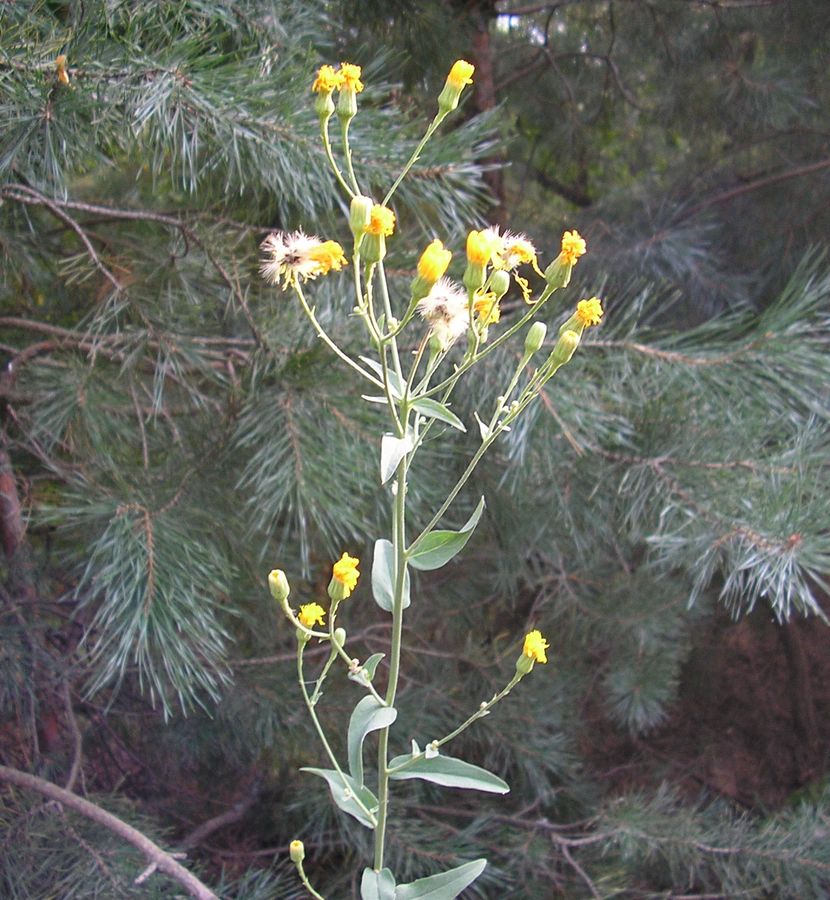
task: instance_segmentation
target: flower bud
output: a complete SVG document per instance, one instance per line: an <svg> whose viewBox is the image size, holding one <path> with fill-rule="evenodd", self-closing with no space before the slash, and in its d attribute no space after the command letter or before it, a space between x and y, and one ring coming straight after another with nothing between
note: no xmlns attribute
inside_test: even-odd
<svg viewBox="0 0 830 900"><path fill-rule="evenodd" d="M371 264L377 263L383 260L386 254L386 249L385 236L381 234L364 233L363 240L360 245L361 255L364 261Z"/></svg>
<svg viewBox="0 0 830 900"><path fill-rule="evenodd" d="M350 204L349 224L355 240L356 245L359 244L371 220L371 215L374 204L371 198L358 194L353 197Z"/></svg>
<svg viewBox="0 0 830 900"><path fill-rule="evenodd" d="M518 657L515 667L517 673L523 676L532 671L535 661L533 658L526 656L523 654Z"/></svg>
<svg viewBox="0 0 830 900"><path fill-rule="evenodd" d="M69 85L70 79L67 69L67 56L61 53L55 60L56 74L59 82L64 85Z"/></svg>
<svg viewBox="0 0 830 900"><path fill-rule="evenodd" d="M453 65L446 79L445 84L438 98L439 111L445 115L449 112L457 108L462 89L468 84L472 84L472 76L476 67L464 60L457 60Z"/></svg>
<svg viewBox="0 0 830 900"><path fill-rule="evenodd" d="M284 571L280 569L274 569L269 573L268 578L269 588L273 598L279 603L284 604L290 593L290 587Z"/></svg>
<svg viewBox="0 0 830 900"><path fill-rule="evenodd" d="M293 840L289 846L289 853L291 861L297 866L301 865L305 858L304 845L302 841L298 840Z"/></svg>
<svg viewBox="0 0 830 900"><path fill-rule="evenodd" d="M494 293L497 300L501 298L508 291L510 284L510 277L509 273L503 270L497 270L492 273L490 281L490 290Z"/></svg>
<svg viewBox="0 0 830 900"><path fill-rule="evenodd" d="M580 342L580 335L575 331L569 330L565 330L560 336L555 346L550 358L550 362L557 367L567 363L572 357Z"/></svg>
<svg viewBox="0 0 830 900"><path fill-rule="evenodd" d="M346 631L343 627L339 627L334 630L333 638L335 645L340 648L344 646L346 638Z"/></svg>
<svg viewBox="0 0 830 900"><path fill-rule="evenodd" d="M533 323L526 336L524 350L526 355L530 356L536 353L543 345L546 334L547 326L542 322L538 321Z"/></svg>

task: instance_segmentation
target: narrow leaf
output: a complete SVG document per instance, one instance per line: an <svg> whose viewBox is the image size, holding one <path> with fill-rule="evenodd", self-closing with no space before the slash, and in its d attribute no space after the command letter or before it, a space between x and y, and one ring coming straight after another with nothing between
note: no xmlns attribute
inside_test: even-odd
<svg viewBox="0 0 830 900"><path fill-rule="evenodd" d="M361 884L361 900L395 900L395 882L393 874L389 869L385 868L378 872L370 868L364 868Z"/></svg>
<svg viewBox="0 0 830 900"><path fill-rule="evenodd" d="M385 539L378 539L375 544L372 568L372 585L373 597L380 608L388 612L392 612L394 603L394 551L392 543ZM404 576L402 607L404 609L410 605L410 578L408 568Z"/></svg>
<svg viewBox="0 0 830 900"><path fill-rule="evenodd" d="M412 763L410 754L395 757L390 763L390 769L409 761L409 766L401 772L390 774L390 778L396 780L420 779L447 787L478 790L490 793L503 794L509 792L509 786L499 777L484 769L459 759L440 755L430 758L423 757Z"/></svg>
<svg viewBox="0 0 830 900"><path fill-rule="evenodd" d="M482 873L487 863L485 859L478 859L442 873L419 879L411 883L397 887L395 893L395 900L453 900Z"/></svg>
<svg viewBox="0 0 830 900"><path fill-rule="evenodd" d="M327 781L333 800L339 808L368 828L373 829L374 825L356 801L356 796L370 812L374 813L378 808L378 800L366 786L359 787L350 776L344 773L343 777L335 770L305 767L300 770L321 777ZM346 784L342 783L345 778Z"/></svg>
<svg viewBox="0 0 830 900"><path fill-rule="evenodd" d="M402 439L388 433L383 435L381 443L381 460L380 464L381 476L381 485L387 482L394 474L400 461L412 448L412 444L408 435Z"/></svg>
<svg viewBox="0 0 830 900"><path fill-rule="evenodd" d="M403 386L395 371L387 368L387 375L391 392L394 399L398 400L403 397ZM360 361L375 372L380 379L383 380L384 374L382 365L377 361L365 356L359 356Z"/></svg>
<svg viewBox="0 0 830 900"><path fill-rule="evenodd" d="M350 772L355 782L359 787L363 787L363 764L362 753L364 740L369 733L391 725L395 720L397 713L394 708L383 706L372 694L362 698L355 707L351 716L348 729L348 739L347 743Z"/></svg>
<svg viewBox="0 0 830 900"><path fill-rule="evenodd" d="M430 398L418 398L411 403L412 408L425 417L437 419L463 432L466 432L466 428L461 420L444 405Z"/></svg>
<svg viewBox="0 0 830 900"><path fill-rule="evenodd" d="M458 531L443 530L433 531L421 538L410 548L407 558L413 568L421 570L433 570L441 567L463 549L471 536L481 516L485 506L483 496L473 513L465 525Z"/></svg>

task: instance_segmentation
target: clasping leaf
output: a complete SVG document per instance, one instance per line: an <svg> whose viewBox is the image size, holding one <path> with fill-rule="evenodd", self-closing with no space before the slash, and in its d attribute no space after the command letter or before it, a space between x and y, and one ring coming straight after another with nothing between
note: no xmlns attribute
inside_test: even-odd
<svg viewBox="0 0 830 900"><path fill-rule="evenodd" d="M443 530L432 531L420 538L410 547L407 557L408 562L416 569L423 570L433 570L441 567L463 549L471 536L481 516L485 506L484 496L482 497L473 513L467 522L459 531Z"/></svg>
<svg viewBox="0 0 830 900"><path fill-rule="evenodd" d="M395 780L420 779L444 786L471 789L492 793L503 794L509 792L509 786L499 777L484 769L456 758L439 755L431 758L422 757L414 762L409 754L393 758L389 764L389 769L408 763L405 769L398 772L391 772L389 778Z"/></svg>

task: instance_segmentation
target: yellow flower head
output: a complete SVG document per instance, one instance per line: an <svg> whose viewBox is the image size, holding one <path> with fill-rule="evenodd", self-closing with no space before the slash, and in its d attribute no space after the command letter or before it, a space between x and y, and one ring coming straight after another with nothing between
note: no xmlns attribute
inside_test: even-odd
<svg viewBox="0 0 830 900"><path fill-rule="evenodd" d="M533 630L526 635L523 648L523 655L533 660L544 664L547 663L546 650L550 646L539 630Z"/></svg>
<svg viewBox="0 0 830 900"><path fill-rule="evenodd" d="M485 292L487 293L476 292L474 300L474 310L478 317L481 324L486 327L490 325L498 323L500 319L500 310L499 303L493 292Z"/></svg>
<svg viewBox="0 0 830 900"><path fill-rule="evenodd" d="M301 605L298 617L299 621L307 628L311 628L316 624L322 626L324 625L324 619L325 611L317 602Z"/></svg>
<svg viewBox="0 0 830 900"><path fill-rule="evenodd" d="M343 74L335 70L333 66L329 65L323 65L318 71L316 78L312 86L312 92L324 94L331 94L334 90L338 89L343 85L344 81Z"/></svg>
<svg viewBox="0 0 830 900"><path fill-rule="evenodd" d="M319 264L320 270L320 274L326 274L333 269L338 272L347 262L342 246L338 243L334 241L329 240L321 243L309 251L309 257L314 261Z"/></svg>
<svg viewBox="0 0 830 900"><path fill-rule="evenodd" d="M376 203L372 208L370 216L370 221L366 228L366 233L381 236L389 236L393 234L395 226L395 216L394 212L386 207Z"/></svg>
<svg viewBox="0 0 830 900"><path fill-rule="evenodd" d="M340 89L352 91L356 93L363 91L364 85L361 79L361 75L362 71L360 66L343 62L341 65L338 74L341 80Z"/></svg>
<svg viewBox="0 0 830 900"><path fill-rule="evenodd" d="M488 229L483 231L469 231L466 245L467 257L470 264L480 266L484 266L490 263L495 255L501 248L501 240L493 230Z"/></svg>
<svg viewBox="0 0 830 900"><path fill-rule="evenodd" d="M434 239L423 252L417 264L418 275L427 283L433 284L439 280L445 273L452 256L451 251L447 250L439 239Z"/></svg>
<svg viewBox="0 0 830 900"><path fill-rule="evenodd" d="M475 66L464 60L457 60L453 65L447 77L447 82L454 88L460 90L466 85L473 83L472 76L475 70Z"/></svg>
<svg viewBox="0 0 830 900"><path fill-rule="evenodd" d="M332 574L335 581L342 585L344 598L349 596L354 589L357 583L360 574L357 568L359 564L359 559L351 556L344 552L339 560L333 566Z"/></svg>
<svg viewBox="0 0 830 900"><path fill-rule="evenodd" d="M55 62L56 72L58 80L61 84L68 85L70 81L69 75L67 69L67 56L63 54L56 57Z"/></svg>
<svg viewBox="0 0 830 900"><path fill-rule="evenodd" d="M290 285L312 279L333 269L339 270L346 261L341 246L333 241L320 241L316 236L308 236L300 230L292 233L276 232L267 236L261 245L264 256L260 266L260 274L271 284L280 284L284 290Z"/></svg>
<svg viewBox="0 0 830 900"><path fill-rule="evenodd" d="M585 254L586 250L586 243L576 230L571 231L566 231L563 235L561 246L561 254L563 261L572 266L578 258Z"/></svg>
<svg viewBox="0 0 830 900"><path fill-rule="evenodd" d="M601 301L597 296L592 298L581 300L577 305L576 316L580 323L585 327L597 325L601 322L603 315L603 311Z"/></svg>

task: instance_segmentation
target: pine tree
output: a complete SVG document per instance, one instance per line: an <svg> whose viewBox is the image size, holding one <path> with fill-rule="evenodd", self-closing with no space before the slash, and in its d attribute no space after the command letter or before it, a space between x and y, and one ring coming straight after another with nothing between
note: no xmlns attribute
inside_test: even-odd
<svg viewBox="0 0 830 900"><path fill-rule="evenodd" d="M272 227L330 234L344 230L307 89L319 63L360 59L368 82L353 130L356 164L382 192L414 147L448 61L466 54L482 20L436 4L359 4L164 0L158 3L4 3L2 13L0 172L3 564L0 648L3 764L81 792L169 849L191 849L199 878L223 897L304 897L285 850L296 835L314 852L318 888L328 897L357 896L351 874L366 856L368 840L295 770L316 761L312 731L295 702L294 643L268 596L265 574L278 561L296 560L291 582L325 585L330 560L346 544L363 558L387 522L377 479L376 421L359 400L361 387L313 335L299 309L260 281L257 244ZM828 32L818 3L768 10L726 1L714 4L529 4L482 4L501 104L438 133L400 192L398 213L418 246L439 230L455 243L492 211L484 177L495 158L506 162L502 199L510 221L551 251L564 227L579 225L591 248L565 302L600 292L609 301L605 324L460 497L459 524L484 493L489 508L465 554L444 571L414 578L401 731L425 741L448 730L505 681L517 631L540 622L552 638L555 671L526 682L525 703L502 707L461 741L465 754L511 782L511 802L460 801L414 785L392 823L391 863L403 881L484 854L492 861L470 896L823 896L830 866L822 823L829 805L821 786L768 816L652 784L619 790L594 769L591 729L648 741L670 717L685 666L721 608L738 618L760 608L782 624L807 614L820 623L830 548L825 526L830 270L820 250L807 249L828 226L821 42ZM3 896L176 896L182 888L160 871L134 885L146 861L111 831L67 807L59 814L19 781L0 806L7 836L0 871ZM415 510L425 521L464 466L476 437L471 431L435 448L418 474ZM453 407L466 423L491 400L516 358L503 349ZM344 346L360 346L335 279L315 288L317 315ZM357 591L348 631L369 653L384 652L389 638ZM347 687L330 685L320 707L345 736ZM410 246L387 261L395 285L409 284ZM718 130L690 129L716 103ZM551 334L566 307L549 311Z"/></svg>

